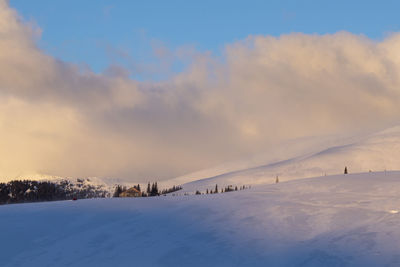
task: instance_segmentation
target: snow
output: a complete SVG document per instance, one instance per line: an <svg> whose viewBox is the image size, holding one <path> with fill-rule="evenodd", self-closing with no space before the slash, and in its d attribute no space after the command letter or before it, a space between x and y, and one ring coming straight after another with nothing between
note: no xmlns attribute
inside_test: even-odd
<svg viewBox="0 0 400 267"><path fill-rule="evenodd" d="M254 159L198 172L160 183L161 187L183 184L183 189L167 196L149 198L99 199L6 205L0 206L0 226L2 230L0 246L1 266L215 266L400 266L400 171L389 170L400 170L400 126L361 138L354 138L351 142L333 146L326 146L322 149L310 148L307 152L299 153L288 158L272 156L263 163ZM250 189L221 194L193 195L196 190L214 189L216 183L220 189L229 185L237 186L252 185ZM100 178L83 179L83 184L96 185L105 184ZM63 178L47 176L48 180L60 180ZM346 165L350 174L344 176L343 171ZM280 182L275 184L276 175Z"/></svg>
<svg viewBox="0 0 400 267"><path fill-rule="evenodd" d="M0 252L3 266L223 266L400 266L400 215L396 211L400 210L400 172L368 172L359 174L328 176L253 186L251 189L221 194L145 198L101 199L8 205L0 206L0 226L2 230Z"/></svg>
<svg viewBox="0 0 400 267"><path fill-rule="evenodd" d="M196 180L190 175L183 177L179 177L166 182L170 184L175 184L178 182L183 185L182 193L188 192L192 193L198 190L203 192L207 189L214 188L217 183L220 188L230 185L237 186L245 185L266 184L274 183L277 175L280 182L303 178L339 174L343 172L346 165L350 173L358 173L362 172L392 170L400 170L400 125L362 138L357 138L351 143L338 146L329 147L317 152L302 154L284 160L268 162L262 165L240 170L233 170L213 176L202 179L198 176Z"/></svg>
<svg viewBox="0 0 400 267"><path fill-rule="evenodd" d="M20 180L43 181L47 181L59 184L66 182L69 182L69 188L77 190L86 189L90 187L94 188L98 190L105 191L112 195L114 191L117 184L121 184L119 179L103 179L96 177L78 178L55 176L48 175L44 174L34 173L32 174L27 174L18 176L11 179L10 178L4 179L3 183L4 182L8 182L14 180ZM28 194L30 191L29 189L24 193Z"/></svg>
<svg viewBox="0 0 400 267"><path fill-rule="evenodd" d="M264 155L259 155L243 160L227 163L217 167L203 170L164 181L157 181L160 189L170 188L174 185L183 185L183 189L180 194L188 193L192 194L197 190L204 192L208 189L214 188L217 183L220 189L230 185L236 186L275 183L277 175L280 182L303 178L338 174L343 173L344 167L348 167L350 173L391 170L400 170L400 125L389 129L365 136L354 136L350 138L346 138L335 136L308 138L295 140L279 145ZM117 184L124 185L130 187L139 183L142 188L146 188L148 182L129 181L129 182L116 178L108 178L91 177L82 179L84 184L103 188L112 194ZM56 176L34 173L17 176L11 179L1 178L5 181L16 179L45 180L57 182L67 180L76 185L78 178Z"/></svg>

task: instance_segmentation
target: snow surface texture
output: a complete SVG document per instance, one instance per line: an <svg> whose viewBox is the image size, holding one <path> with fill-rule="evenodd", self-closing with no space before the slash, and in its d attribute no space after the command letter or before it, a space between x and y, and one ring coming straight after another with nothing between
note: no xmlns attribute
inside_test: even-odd
<svg viewBox="0 0 400 267"><path fill-rule="evenodd" d="M329 148L316 153L307 154L284 160L242 170L235 170L217 175L212 177L199 180L199 176L195 181L191 175L180 177L169 181L170 184L183 184L183 189L181 193L187 192L192 193L198 190L203 192L207 189L213 189L217 183L220 188L230 185L237 186L245 185L266 184L274 183L277 175L280 181L287 181L295 179L338 174L343 173L345 165L347 166L350 173L357 173L373 171L396 170L400 170L400 127L396 127L374 134L353 143Z"/></svg>
<svg viewBox="0 0 400 267"><path fill-rule="evenodd" d="M2 230L0 248L1 266L400 266L400 172L383 172L330 176L297 180L283 183L257 186L241 191L210 195L144 198L102 199L7 205L0 206L0 226Z"/></svg>

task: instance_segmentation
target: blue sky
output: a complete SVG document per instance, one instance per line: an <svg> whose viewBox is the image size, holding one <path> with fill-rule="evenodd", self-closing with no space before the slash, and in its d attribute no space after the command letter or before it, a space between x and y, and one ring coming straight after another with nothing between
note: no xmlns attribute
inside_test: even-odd
<svg viewBox="0 0 400 267"><path fill-rule="evenodd" d="M22 0L10 0L10 4L27 20L33 21L44 31L38 45L48 53L66 61L86 65L96 72L102 72L112 63L122 65L131 70L130 76L140 79L151 79L158 75L144 70L135 69L133 65L158 64L159 60L154 57L152 48L162 46L172 51L183 46L190 46L199 51L209 51L218 56L225 45L255 34L278 36L287 33L296 32L325 34L344 30L358 34L364 34L373 39L381 39L387 35L400 29L398 14L400 7L400 1L257 1L236 1L232 0L211 1L207 0L199 1L156 1L152 0L142 1L124 1L98 0L94 1L62 0L55 1L51 0L30 1ZM170 67L178 72L184 64L175 58Z"/></svg>

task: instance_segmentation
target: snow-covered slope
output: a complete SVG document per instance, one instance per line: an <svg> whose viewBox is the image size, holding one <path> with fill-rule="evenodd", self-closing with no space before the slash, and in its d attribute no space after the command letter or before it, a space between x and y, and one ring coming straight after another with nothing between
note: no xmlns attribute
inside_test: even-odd
<svg viewBox="0 0 400 267"><path fill-rule="evenodd" d="M287 181L295 179L325 175L340 174L346 165L351 173L360 172L392 170L400 170L400 126L366 136L356 136L344 139L337 136L315 137L316 141L310 140L310 138L293 140L274 148L270 153L255 156L248 159L232 162L165 181L159 181L159 188L168 188L174 185L183 185L182 193L188 192L192 193L198 190L203 191L214 188L217 183L221 188L230 185L250 185L274 183L277 175L280 181ZM116 178L102 178L91 177L82 179L88 184L99 186L107 189L112 193L117 184L132 186L139 182L144 189L148 182L126 181ZM17 179L46 180L57 181L66 179L76 184L77 178L72 178L38 174L26 174L11 178L0 178L2 182Z"/></svg>
<svg viewBox="0 0 400 267"><path fill-rule="evenodd" d="M280 181L288 181L293 179L338 174L343 173L345 165L350 173L374 171L395 170L400 170L400 127L395 127L364 138L356 142L340 146L332 147L318 152L300 156L247 169L228 172L216 176L198 180L200 176L193 182L193 178L172 180L171 183L175 183L179 181L183 184L183 192L193 192L196 190L204 191L208 188L211 189L217 184L221 187L229 185L252 185L259 184L274 183L277 175Z"/></svg>
<svg viewBox="0 0 400 267"><path fill-rule="evenodd" d="M389 172L331 176L298 180L276 184L255 186L248 190L219 194L194 196L117 199L101 199L8 205L0 206L0 226L2 230L0 246L1 266L400 266L400 172Z"/></svg>

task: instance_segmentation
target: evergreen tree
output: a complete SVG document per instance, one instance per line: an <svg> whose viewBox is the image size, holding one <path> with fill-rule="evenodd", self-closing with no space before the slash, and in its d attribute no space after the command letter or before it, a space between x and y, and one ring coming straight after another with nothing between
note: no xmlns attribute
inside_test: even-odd
<svg viewBox="0 0 400 267"><path fill-rule="evenodd" d="M7 203L9 199L9 187L4 183L0 183L0 204L5 203Z"/></svg>
<svg viewBox="0 0 400 267"><path fill-rule="evenodd" d="M214 193L218 193L218 185L216 184Z"/></svg>
<svg viewBox="0 0 400 267"><path fill-rule="evenodd" d="M344 174L348 174L347 166L346 167L345 165Z"/></svg>
<svg viewBox="0 0 400 267"><path fill-rule="evenodd" d="M152 196L158 196L159 194L157 182L153 183L152 183L149 195Z"/></svg>
<svg viewBox="0 0 400 267"><path fill-rule="evenodd" d="M122 189L120 185L116 185L118 186L116 187L114 192L113 197L119 197L122 192Z"/></svg>
<svg viewBox="0 0 400 267"><path fill-rule="evenodd" d="M147 194L150 194L151 192L150 186L150 182L149 181L147 188Z"/></svg>

